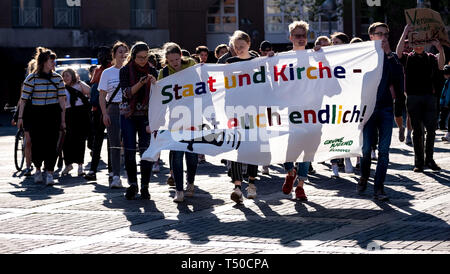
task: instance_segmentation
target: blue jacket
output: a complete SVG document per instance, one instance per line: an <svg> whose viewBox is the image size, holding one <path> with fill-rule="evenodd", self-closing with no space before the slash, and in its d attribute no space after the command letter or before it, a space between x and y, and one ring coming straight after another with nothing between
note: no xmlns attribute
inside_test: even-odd
<svg viewBox="0 0 450 274"><path fill-rule="evenodd" d="M441 96L440 101L440 105L444 107L450 107L450 79L447 79L444 85Z"/></svg>

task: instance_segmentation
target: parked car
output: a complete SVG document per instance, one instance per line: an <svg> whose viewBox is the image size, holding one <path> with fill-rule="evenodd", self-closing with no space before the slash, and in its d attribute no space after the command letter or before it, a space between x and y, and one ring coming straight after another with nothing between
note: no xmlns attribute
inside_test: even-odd
<svg viewBox="0 0 450 274"><path fill-rule="evenodd" d="M73 58L68 57L64 58L57 58L56 61L56 72L60 74L67 68L71 68L77 72L80 77L80 80L84 81L85 83L89 84L90 80L89 75L89 69L92 65L96 65L99 63L98 62L97 58Z"/></svg>

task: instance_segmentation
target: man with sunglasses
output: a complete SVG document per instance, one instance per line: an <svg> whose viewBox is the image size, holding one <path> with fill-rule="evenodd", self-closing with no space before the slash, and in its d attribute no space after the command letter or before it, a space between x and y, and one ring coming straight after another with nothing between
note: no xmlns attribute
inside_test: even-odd
<svg viewBox="0 0 450 274"><path fill-rule="evenodd" d="M396 54L391 51L388 39L389 35L389 29L386 23L376 22L370 26L368 32L371 40L381 40L381 45L384 52L383 68L382 78L378 87L375 109L372 115L364 127L363 132L363 145L362 150L363 156L361 160L361 177L357 187L357 193L362 194L365 192L370 174L371 156L371 151L372 143L375 141L373 137L377 130L379 134L378 159L374 181L374 200L387 201L388 197L384 190L384 183L389 162L389 151L391 142L393 126L394 110L395 108L395 116L399 117L403 111L404 107L404 103L403 70Z"/></svg>
<svg viewBox="0 0 450 274"><path fill-rule="evenodd" d="M304 183L307 179L308 171L310 166L310 162L303 162L297 163L297 169L294 168L294 163L288 162L284 163L284 167L287 173L282 189L283 193L288 195L292 192L293 186L296 179L299 181L295 190L296 199L302 201L307 201L307 197L303 187ZM302 50L306 50L307 40L307 35L309 28L309 24L304 21L295 21L289 25L289 39L292 43L293 47L292 51Z"/></svg>
<svg viewBox="0 0 450 274"><path fill-rule="evenodd" d="M408 54L402 54L408 34L414 28L408 24L405 28L402 36L399 41L396 51L405 69L407 104L407 109L410 116L413 130L413 141L415 158L414 165L414 172L424 172L424 167L428 167L434 171L442 170L435 162L433 158L435 134L437 123L437 108L436 97L440 97L440 90L436 89L439 75L439 70L443 70L445 63L445 55L443 47L437 40L431 43L439 52L436 56L425 51L423 45L417 45L413 47L413 51ZM424 126L426 130L425 158L424 155Z"/></svg>

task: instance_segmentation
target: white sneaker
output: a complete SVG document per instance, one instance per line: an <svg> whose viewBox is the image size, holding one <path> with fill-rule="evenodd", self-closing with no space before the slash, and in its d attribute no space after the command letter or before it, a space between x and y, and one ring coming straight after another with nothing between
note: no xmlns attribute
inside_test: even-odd
<svg viewBox="0 0 450 274"><path fill-rule="evenodd" d="M231 194L231 199L238 204L243 202L243 196L242 192L240 188L236 187Z"/></svg>
<svg viewBox="0 0 450 274"><path fill-rule="evenodd" d="M442 141L446 141L449 142L450 140L450 132L448 132L445 137L442 137Z"/></svg>
<svg viewBox="0 0 450 274"><path fill-rule="evenodd" d="M160 171L160 167L158 161L157 161L153 163L152 172L155 173L159 173Z"/></svg>
<svg viewBox="0 0 450 274"><path fill-rule="evenodd" d="M42 172L40 170L36 170L35 174L34 175L34 182L37 183L43 183L43 179Z"/></svg>
<svg viewBox="0 0 450 274"><path fill-rule="evenodd" d="M194 190L195 188L193 183L191 184L192 183L188 183L186 187L186 196L191 197L194 195Z"/></svg>
<svg viewBox="0 0 450 274"><path fill-rule="evenodd" d="M269 166L263 166L262 170L262 174L267 175L269 175Z"/></svg>
<svg viewBox="0 0 450 274"><path fill-rule="evenodd" d="M173 202L177 202L177 203L185 201L184 200L184 192L182 191L176 191L175 198L174 196Z"/></svg>
<svg viewBox="0 0 450 274"><path fill-rule="evenodd" d="M250 199L255 199L257 195L256 191L257 189L255 185L253 184L249 184L247 188L246 187L247 194L247 198Z"/></svg>
<svg viewBox="0 0 450 274"><path fill-rule="evenodd" d="M351 160L350 158L345 158L345 173L353 173L354 171Z"/></svg>
<svg viewBox="0 0 450 274"><path fill-rule="evenodd" d="M54 185L55 183L53 176L53 174L47 173L46 178L46 185L49 186Z"/></svg>
<svg viewBox="0 0 450 274"><path fill-rule="evenodd" d="M339 168L337 164L332 164L332 169L333 175L330 177L335 178L339 178Z"/></svg>
<svg viewBox="0 0 450 274"><path fill-rule="evenodd" d="M376 151L374 150L372 150L371 155L371 159L373 160L377 160Z"/></svg>
<svg viewBox="0 0 450 274"><path fill-rule="evenodd" d="M73 168L74 167L70 164L71 165L67 165L63 171L62 174L64 176L68 175L69 173Z"/></svg>
<svg viewBox="0 0 450 274"><path fill-rule="evenodd" d="M112 182L111 183L110 188L121 188L123 187L122 184L121 180L119 176L113 176Z"/></svg>
<svg viewBox="0 0 450 274"><path fill-rule="evenodd" d="M83 166L81 164L80 166L79 164L78 169L77 175L79 176L83 176L84 174L83 170Z"/></svg>

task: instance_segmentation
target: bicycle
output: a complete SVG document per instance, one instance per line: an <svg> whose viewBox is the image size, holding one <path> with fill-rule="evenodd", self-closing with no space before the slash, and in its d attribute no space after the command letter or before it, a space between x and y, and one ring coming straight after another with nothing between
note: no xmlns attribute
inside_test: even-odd
<svg viewBox="0 0 450 274"><path fill-rule="evenodd" d="M25 160L25 153L26 141L23 128L19 128L15 136L14 153L14 161L17 171L21 171L23 167ZM17 109L17 106L11 107L5 106L4 109L6 111L11 111L11 113L15 113Z"/></svg>
<svg viewBox="0 0 450 274"><path fill-rule="evenodd" d="M17 171L21 171L23 167L25 160L25 152L26 140L24 137L24 132L23 128L22 128L17 131L15 138L14 154L14 158L15 164Z"/></svg>

